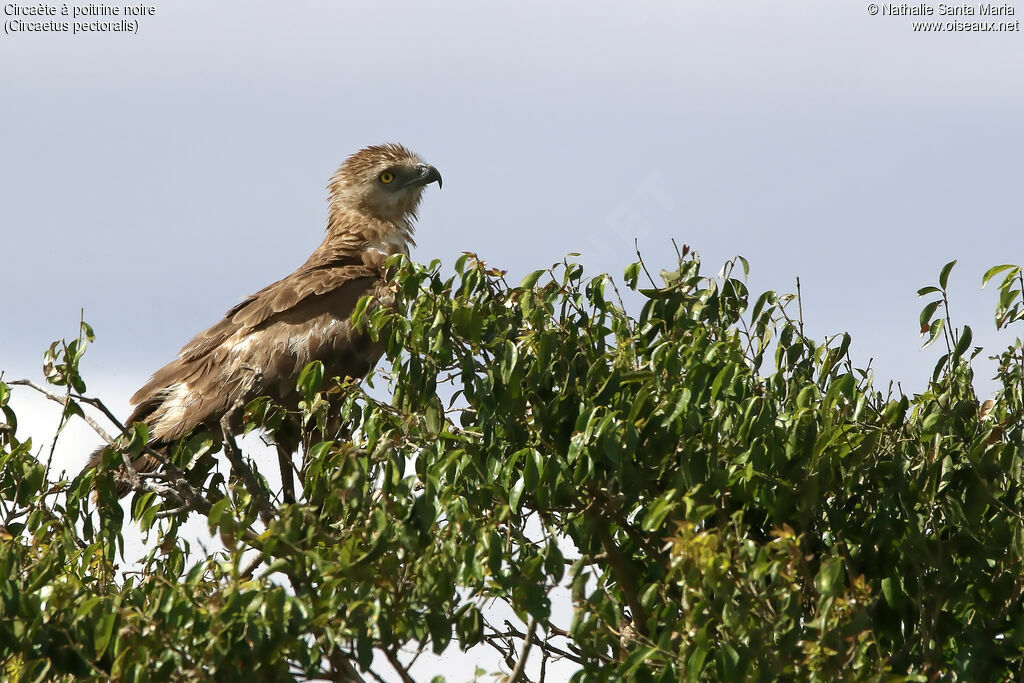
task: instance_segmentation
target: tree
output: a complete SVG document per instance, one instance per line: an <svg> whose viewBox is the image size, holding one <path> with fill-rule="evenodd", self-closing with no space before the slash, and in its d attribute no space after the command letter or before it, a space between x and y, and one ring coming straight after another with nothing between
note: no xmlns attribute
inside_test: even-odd
<svg viewBox="0 0 1024 683"><path fill-rule="evenodd" d="M288 506L237 451L229 473L211 466L218 439L201 433L179 443L161 475L137 478L127 521L113 496L109 473L146 447L145 427L134 426L116 440L99 470L57 480L19 435L9 387L25 382L0 383L0 515L0 662L6 677L33 680L92 676L122 680L409 679L409 651L491 646L515 681L544 675L553 658L574 662L576 680L640 680L875 678L886 672L918 681L951 674L969 680L996 680L1020 670L1024 658L1024 495L1022 489L1024 354L1019 340L998 356L998 395L981 406L973 390L971 329L951 324L946 289L951 262L921 295L929 298L920 319L926 342L946 345L927 388L913 396L873 387L868 370L853 367L846 333L814 343L791 312L795 297L765 291L753 303L731 260L717 279L703 276L698 258L684 249L675 269L654 282L641 261L626 268L625 283L643 309L631 315L610 277L585 279L580 265L566 261L511 286L501 272L466 254L446 279L436 262L424 267L396 260L396 308L360 308L359 319L387 343L393 401L382 403L357 385L326 378L315 363L301 374L302 414L288 415L265 399L247 406L248 425L268 431L305 429L301 501ZM69 420L93 404L77 368L92 331L84 322L79 339L50 346L45 371ZM1000 265L983 276L999 282L998 327L1024 319L1021 268ZM190 514L201 514L224 544L223 552L197 557L178 530ZM156 534L152 550L130 573L116 568L127 522ZM571 585L573 614L552 613L551 593L556 585ZM506 605L522 622L494 623L494 604Z"/></svg>

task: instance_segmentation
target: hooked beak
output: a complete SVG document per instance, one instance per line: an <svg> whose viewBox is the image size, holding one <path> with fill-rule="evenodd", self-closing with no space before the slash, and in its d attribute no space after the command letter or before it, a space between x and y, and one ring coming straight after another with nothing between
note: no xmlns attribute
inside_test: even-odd
<svg viewBox="0 0 1024 683"><path fill-rule="evenodd" d="M423 186L436 181L439 187L442 188L442 177L438 170L433 166L428 164L417 164L418 175L408 184L415 186Z"/></svg>

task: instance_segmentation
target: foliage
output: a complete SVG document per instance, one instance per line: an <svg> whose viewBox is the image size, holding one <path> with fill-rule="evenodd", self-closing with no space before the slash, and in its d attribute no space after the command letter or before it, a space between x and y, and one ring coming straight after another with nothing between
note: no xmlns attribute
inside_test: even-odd
<svg viewBox="0 0 1024 683"><path fill-rule="evenodd" d="M394 309L360 305L358 317L387 345L393 401L384 405L355 384L325 377L315 364L298 378L305 399L300 417L258 399L247 410L249 425L273 433L305 424L308 434L299 504L285 505L262 476L235 467L227 477L206 465L189 478L178 472L221 447L205 433L180 444L161 478L138 481L128 516L155 536L152 552L127 572L117 566L125 520L105 473L123 464L118 448L109 448L102 469L57 481L18 432L9 383L0 383L0 515L0 660L5 679L40 680L92 676L122 680L280 680L392 675L408 681L409 651L491 646L522 681L522 656L548 667L555 657L576 663L576 680L723 680L797 678L997 680L1020 670L1024 659L1024 534L1022 477L1024 354L1019 341L998 356L999 392L982 406L973 390L971 329L951 324L946 286L952 263L920 295L929 298L919 321L927 342L946 346L925 389L912 396L873 387L870 371L853 367L848 334L813 342L790 313L794 297L766 291L752 303L732 261L716 279L702 275L698 259L684 250L675 269L642 288L643 262L628 266L624 281L643 309L630 315L608 276L586 279L579 264L565 262L511 286L501 272L466 254L446 279L438 267L397 262ZM85 388L77 366L92 331L85 326L79 341L51 346L45 371L70 417L81 414ZM1021 268L999 265L984 276L1000 283L997 327L1024 319ZM210 555L196 552L178 531L191 514L202 514L225 548ZM146 446L145 428L137 425L119 440L119 450L137 453ZM571 586L572 614L552 609L552 591ZM495 604L508 606L527 627L495 624Z"/></svg>

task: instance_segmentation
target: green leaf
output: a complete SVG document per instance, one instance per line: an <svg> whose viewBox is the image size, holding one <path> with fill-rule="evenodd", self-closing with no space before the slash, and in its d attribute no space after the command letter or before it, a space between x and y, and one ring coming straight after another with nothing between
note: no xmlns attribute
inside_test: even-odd
<svg viewBox="0 0 1024 683"><path fill-rule="evenodd" d="M627 266L624 272L624 283L632 290L636 290L636 287L640 270L640 262L634 262Z"/></svg>
<svg viewBox="0 0 1024 683"><path fill-rule="evenodd" d="M504 352L501 363L501 375L502 379L506 384L511 382L512 376L518 362L518 350L515 343L510 340L506 340L504 346Z"/></svg>
<svg viewBox="0 0 1024 683"><path fill-rule="evenodd" d="M958 357L963 356L966 352L973 340L973 334L971 329L969 326L965 326L957 340L954 350L954 355Z"/></svg>
<svg viewBox="0 0 1024 683"><path fill-rule="evenodd" d="M815 577L815 586L819 594L825 597L835 597L841 594L844 589L845 578L844 577L845 573L842 560L836 557L829 557L822 562L821 567L818 573Z"/></svg>
<svg viewBox="0 0 1024 683"><path fill-rule="evenodd" d="M950 273L957 261L956 258L943 266L939 276L939 285L944 291L947 287L948 277Z"/></svg>
<svg viewBox="0 0 1024 683"><path fill-rule="evenodd" d="M525 488L525 477L519 477L516 481L509 493L509 505L513 512L518 513L519 511L519 504Z"/></svg>
<svg viewBox="0 0 1024 683"><path fill-rule="evenodd" d="M445 650L451 639L452 632L451 625L446 616L441 610L432 610L426 613L426 622L431 636L433 653L439 654Z"/></svg>
<svg viewBox="0 0 1024 683"><path fill-rule="evenodd" d="M540 474L538 466L538 459L533 457L534 453L534 449L525 449L521 452L524 457L524 471L523 475L524 489L535 491L538 484Z"/></svg>
<svg viewBox="0 0 1024 683"><path fill-rule="evenodd" d="M932 317L938 306L942 303L941 300L936 300L928 303L922 310L919 319L921 330L923 335L931 323Z"/></svg>
<svg viewBox="0 0 1024 683"><path fill-rule="evenodd" d="M1020 267L1012 264L1003 264L988 269L984 274L982 278L982 290L994 276L1002 272L1012 269L1015 271L1019 271Z"/></svg>
<svg viewBox="0 0 1024 683"><path fill-rule="evenodd" d="M222 517L231 503L227 498L223 498L213 503L207 516L207 520L210 533L216 534Z"/></svg>
<svg viewBox="0 0 1024 683"><path fill-rule="evenodd" d="M741 263L744 276L745 279L749 277L750 266L748 260L744 257L740 255L736 255L736 259Z"/></svg>
<svg viewBox="0 0 1024 683"><path fill-rule="evenodd" d="M716 376L712 383L711 392L711 396L712 400L717 399L723 388L731 382L737 370L737 365L729 364L723 367Z"/></svg>
<svg viewBox="0 0 1024 683"><path fill-rule="evenodd" d="M483 618L481 612L476 606L471 604L467 606L458 617L456 624L456 630L460 643L461 649L466 650L482 641L483 635Z"/></svg>
<svg viewBox="0 0 1024 683"><path fill-rule="evenodd" d="M927 435L933 434L939 430L948 418L944 413L939 412L935 412L927 415L921 422L921 432Z"/></svg>
<svg viewBox="0 0 1024 683"><path fill-rule="evenodd" d="M936 341L941 336L945 323L945 318L939 318L932 322L928 329L928 338L922 346L922 349L926 348Z"/></svg>
<svg viewBox="0 0 1024 683"><path fill-rule="evenodd" d="M65 404L63 412L65 419L68 419L75 416L80 417L84 417L84 413L78 402L69 398Z"/></svg>
<svg viewBox="0 0 1024 683"><path fill-rule="evenodd" d="M367 310L373 301L372 297L368 295L366 296L362 296L357 302L351 317L351 324L354 329L362 329L365 322Z"/></svg>
<svg viewBox="0 0 1024 683"><path fill-rule="evenodd" d="M674 495L674 491L670 491L669 493L655 501L647 510L641 522L641 527L644 531L653 532L660 529L666 517L675 510L676 504L673 499Z"/></svg>
<svg viewBox="0 0 1024 683"><path fill-rule="evenodd" d="M886 577L881 580L881 587L884 598L891 608L900 608L904 603L905 596L902 591L900 581L890 577Z"/></svg>
<svg viewBox="0 0 1024 683"><path fill-rule="evenodd" d="M113 609L109 609L100 614L95 626L93 642L95 651L97 658L102 657L106 651L111 639L118 615Z"/></svg>
<svg viewBox="0 0 1024 683"><path fill-rule="evenodd" d="M547 271L543 269L539 270L536 270L527 275L522 281L520 287L523 289L533 289L541 276Z"/></svg>
<svg viewBox="0 0 1024 683"><path fill-rule="evenodd" d="M322 362L318 360L306 365L300 373L297 382L297 388L302 394L306 401L312 400L313 396L321 387L324 375L324 366Z"/></svg>

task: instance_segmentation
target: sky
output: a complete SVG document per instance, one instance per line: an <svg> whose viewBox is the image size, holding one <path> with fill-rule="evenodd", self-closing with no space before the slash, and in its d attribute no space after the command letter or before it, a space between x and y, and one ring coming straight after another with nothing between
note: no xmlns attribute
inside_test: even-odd
<svg viewBox="0 0 1024 683"><path fill-rule="evenodd" d="M736 254L750 260L750 291L792 291L800 277L806 330L814 338L849 331L855 364L872 363L879 388L897 380L908 394L923 391L941 350L919 348L917 288L934 283L944 262L960 259L950 278L953 320L973 327L975 343L986 347L975 364L982 399L994 392L992 355L1014 339L994 330L995 291L980 291L981 274L991 265L1024 262L1021 209L1024 144L1024 39L1021 32L915 32L912 17L870 12L870 3L744 0L655 2L369 2L153 1L154 14L140 18L137 33L29 33L9 30L0 37L0 368L6 378L41 379L41 355L52 340L75 335L81 309L98 334L82 365L90 390L126 417L129 396L188 340L242 298L298 267L323 237L326 181L347 155L369 144L401 141L443 172L444 189L426 189L413 258L450 264L465 250L518 277L575 252L588 273L622 275L637 242L651 270L673 265L672 239L698 250L710 275ZM22 427L44 444L56 418L20 389ZM77 470L87 456L80 447L59 450L60 463ZM989 17L942 17L940 3L924 3L936 12L928 21L985 21ZM1009 4L1008 22L1024 20L1024 2Z"/></svg>

